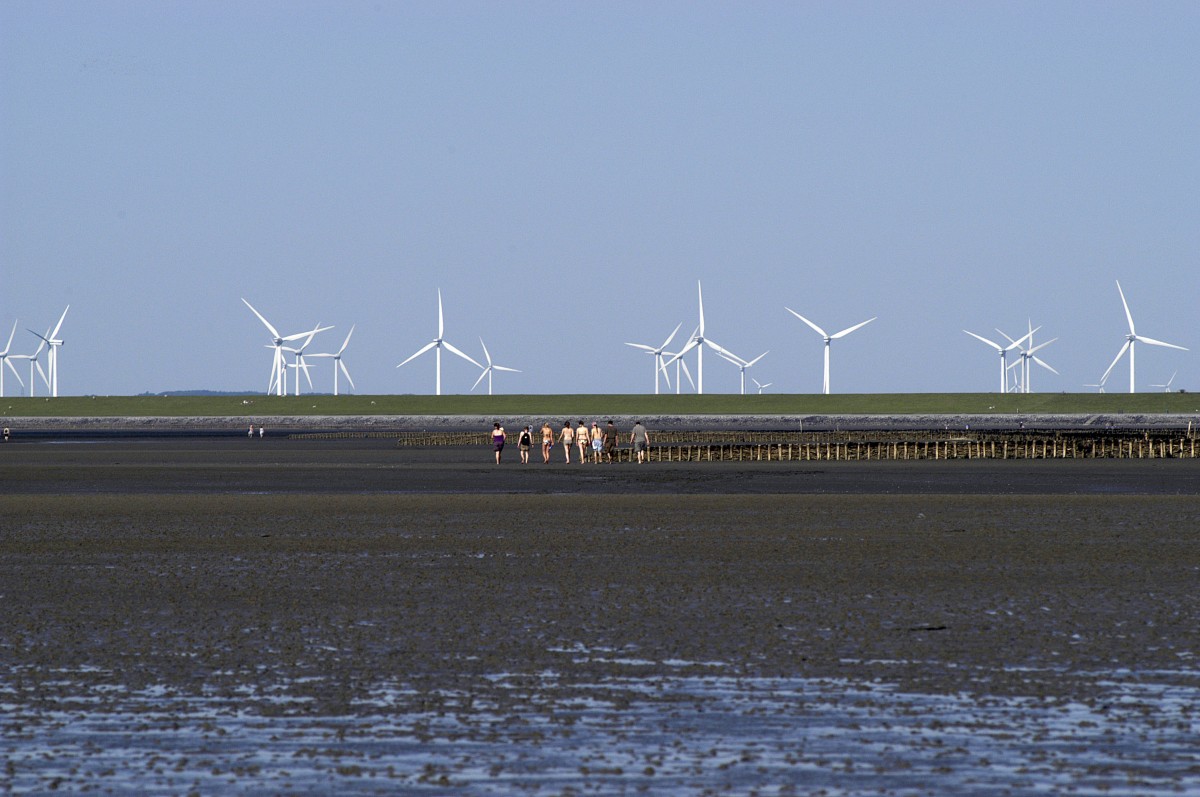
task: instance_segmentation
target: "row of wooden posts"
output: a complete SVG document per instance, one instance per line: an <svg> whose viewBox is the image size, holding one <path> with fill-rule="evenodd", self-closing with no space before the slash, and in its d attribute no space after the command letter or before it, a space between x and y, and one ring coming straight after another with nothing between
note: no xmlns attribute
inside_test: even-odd
<svg viewBox="0 0 1200 797"><path fill-rule="evenodd" d="M958 460L995 459L1196 459L1197 447L1194 436L1180 432L1032 433L1024 432L992 432L968 436L960 433L900 432L747 433L741 432L655 432L649 452L650 461L680 462L861 461ZM461 446L491 445L490 434L475 432L346 432L297 435L307 438L381 437L394 439L398 447ZM616 452L620 462L633 459L632 449L625 443ZM775 438L771 441L743 439L750 435ZM515 447L515 435L509 435L511 444ZM535 441L534 449L540 449L540 441Z"/></svg>

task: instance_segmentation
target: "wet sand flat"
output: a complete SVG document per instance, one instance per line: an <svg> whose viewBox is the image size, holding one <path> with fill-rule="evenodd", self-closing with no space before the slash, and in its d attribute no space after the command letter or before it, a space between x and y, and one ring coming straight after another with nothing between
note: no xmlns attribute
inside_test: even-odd
<svg viewBox="0 0 1200 797"><path fill-rule="evenodd" d="M608 466L489 464L486 450L404 451L375 444L176 442L23 446L0 450L0 601L5 609L0 631L0 749L10 763L0 787L36 791L58 785L123 789L384 793L440 785L461 792L670 790L691 792L826 788L831 793L921 790L966 791L1062 786L1084 793L1168 793L1200 787L1200 671L1196 666L1200 617L1200 469L1190 462L876 463Z"/></svg>

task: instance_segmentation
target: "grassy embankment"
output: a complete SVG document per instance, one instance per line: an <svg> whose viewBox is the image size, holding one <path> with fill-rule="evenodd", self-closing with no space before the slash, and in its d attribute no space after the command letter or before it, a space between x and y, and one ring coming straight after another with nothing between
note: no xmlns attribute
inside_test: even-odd
<svg viewBox="0 0 1200 797"><path fill-rule="evenodd" d="M1054 393L1015 395L953 394L841 394L837 395L789 394L747 395L513 395L491 396L455 395L440 396L416 395L341 396L311 395L278 397L261 395L233 396L100 396L0 399L0 417L196 417L340 415L476 415L480 416L563 415L635 415L658 416L682 415L1013 414L1183 414L1200 412L1200 396L1188 393L1092 394Z"/></svg>

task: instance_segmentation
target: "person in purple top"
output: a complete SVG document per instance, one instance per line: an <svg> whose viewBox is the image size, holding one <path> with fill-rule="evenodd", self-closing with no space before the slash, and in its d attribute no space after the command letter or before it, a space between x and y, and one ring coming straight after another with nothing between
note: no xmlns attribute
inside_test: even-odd
<svg viewBox="0 0 1200 797"><path fill-rule="evenodd" d="M499 422L495 422L492 434L492 439L494 447L496 465L501 463L501 454L505 444L506 436L505 431Z"/></svg>

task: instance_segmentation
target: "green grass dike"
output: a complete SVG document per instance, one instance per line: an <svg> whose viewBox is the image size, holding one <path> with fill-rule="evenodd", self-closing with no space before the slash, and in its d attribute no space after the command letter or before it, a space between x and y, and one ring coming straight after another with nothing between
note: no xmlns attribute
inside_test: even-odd
<svg viewBox="0 0 1200 797"><path fill-rule="evenodd" d="M1005 396L981 393L904 393L896 394L639 395L613 394L475 396L471 395L308 395L279 397L259 395L143 396L74 396L51 398L0 398L0 417L157 417L404 416L584 416L761 415L803 416L818 415L1126 414L1184 414L1200 412L1200 395L1188 393L1091 394L1048 393Z"/></svg>

